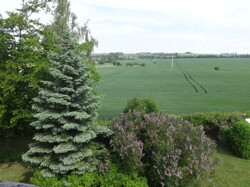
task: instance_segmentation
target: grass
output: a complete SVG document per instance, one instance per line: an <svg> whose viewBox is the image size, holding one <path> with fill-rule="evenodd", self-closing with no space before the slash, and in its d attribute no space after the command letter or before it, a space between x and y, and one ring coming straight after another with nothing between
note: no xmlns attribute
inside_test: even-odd
<svg viewBox="0 0 250 187"><path fill-rule="evenodd" d="M32 174L31 170L27 168L27 167L24 163L20 162L8 162L10 163L6 163L0 164L0 181L17 182L27 183L29 182L29 178L33 175Z"/></svg>
<svg viewBox="0 0 250 187"><path fill-rule="evenodd" d="M175 114L187 114L197 112L222 111L245 111L249 110L250 102L250 87L246 84L250 78L249 70L250 68L250 59L238 58L214 58L210 59L176 59L174 63L174 69L171 69L171 59L161 60L156 60L156 64L152 60L130 61L148 64L144 67L115 66L107 68L97 68L102 76L103 84L97 88L97 92L104 96L101 109L99 110L100 118L113 118L122 112L128 100L137 97L149 97L155 100L165 112ZM221 70L214 70L214 67L219 67ZM203 90L205 89L207 93Z"/></svg>
<svg viewBox="0 0 250 187"><path fill-rule="evenodd" d="M217 154L216 152L216 157L218 157L220 161L220 165L218 167L215 172L215 176L214 180L205 184L204 187L208 187L212 186L217 187L237 187L235 186L242 187L249 187L250 185L250 177L249 179L250 173L250 160L242 159L235 156L231 153L221 148L219 148Z"/></svg>
<svg viewBox="0 0 250 187"><path fill-rule="evenodd" d="M22 162L10 162L6 163L0 163L0 181L19 182L28 183L29 179L32 175L32 173L30 169ZM28 147L28 144L32 141L31 137L17 137L15 138L0 140L0 144L1 144L0 148L0 152L13 151L22 153L27 151Z"/></svg>

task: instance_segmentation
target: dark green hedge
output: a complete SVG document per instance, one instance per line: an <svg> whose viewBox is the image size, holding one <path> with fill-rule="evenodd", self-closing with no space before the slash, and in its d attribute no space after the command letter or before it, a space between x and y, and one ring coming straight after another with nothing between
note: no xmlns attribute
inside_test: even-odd
<svg viewBox="0 0 250 187"><path fill-rule="evenodd" d="M18 161L22 161L21 156L22 158L22 154L24 154L24 152L12 151L8 151L0 153L0 163L13 162Z"/></svg>
<svg viewBox="0 0 250 187"><path fill-rule="evenodd" d="M230 128L234 125L233 124L239 121L244 121L246 115L245 113L237 112L209 112L207 113L196 113L189 115L181 115L181 117L193 124L193 125L198 126L202 125L204 127L204 131L205 131L207 135L216 140L219 140L219 135L223 128Z"/></svg>
<svg viewBox="0 0 250 187"><path fill-rule="evenodd" d="M250 124L246 122L238 122L233 125L233 127L228 131L229 143L231 148L236 155L242 158L249 159L250 159Z"/></svg>

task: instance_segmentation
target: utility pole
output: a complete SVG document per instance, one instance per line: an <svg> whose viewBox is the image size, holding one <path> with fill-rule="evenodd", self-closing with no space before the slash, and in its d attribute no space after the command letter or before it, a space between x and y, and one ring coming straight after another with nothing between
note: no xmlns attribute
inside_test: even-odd
<svg viewBox="0 0 250 187"><path fill-rule="evenodd" d="M174 67L174 57L172 53L172 56L171 69L175 68Z"/></svg>

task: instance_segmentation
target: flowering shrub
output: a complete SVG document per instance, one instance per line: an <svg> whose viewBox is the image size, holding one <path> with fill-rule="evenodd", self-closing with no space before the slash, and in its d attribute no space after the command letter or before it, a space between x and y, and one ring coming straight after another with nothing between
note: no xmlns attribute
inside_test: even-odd
<svg viewBox="0 0 250 187"><path fill-rule="evenodd" d="M194 127L193 125L179 117L173 117L162 114L153 113L142 115L138 112L130 112L126 114L123 114L118 118L114 120L112 129L115 133L111 141L111 145L114 151L118 153L122 160L124 160L131 168L144 172L143 174L147 176L150 186L174 186L185 185L189 183L198 182L209 178L214 169L215 164L212 158L212 156L215 151L215 144L208 138L205 135L202 127Z"/></svg>
<svg viewBox="0 0 250 187"><path fill-rule="evenodd" d="M115 134L111 140L110 142L112 147L115 152L117 152L122 159L127 162L127 166L132 168L133 169L140 169L143 164L141 160L143 155L143 142L139 139L141 129L143 129L142 124L143 126L141 115L141 113L136 111L132 113L130 111L126 114L121 114L120 118L116 119L115 123L112 128Z"/></svg>

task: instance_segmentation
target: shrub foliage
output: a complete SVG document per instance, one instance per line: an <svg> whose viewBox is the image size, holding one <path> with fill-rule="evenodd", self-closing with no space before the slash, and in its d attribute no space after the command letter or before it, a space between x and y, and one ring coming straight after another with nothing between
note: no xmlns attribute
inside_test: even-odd
<svg viewBox="0 0 250 187"><path fill-rule="evenodd" d="M109 171L105 173L94 172L86 173L82 175L78 175L72 174L62 178L52 177L54 178L43 177L39 171L35 172L33 177L31 177L30 182L40 187L63 187L68 186L73 187L77 187L81 186L86 187L147 187L147 181L145 177L139 177L136 172L133 172L127 173L119 169L119 165L113 163L110 167Z"/></svg>
<svg viewBox="0 0 250 187"><path fill-rule="evenodd" d="M206 113L197 113L189 115L182 115L182 119L183 118L191 123L196 126L198 126L202 125L207 135L216 140L218 140L218 137L223 128L228 128L232 127L235 122L244 120L245 116L245 114L240 112L210 112Z"/></svg>
<svg viewBox="0 0 250 187"><path fill-rule="evenodd" d="M138 111L142 113L143 114L154 112L156 113L160 111L160 109L159 107L152 99L148 98L133 98L133 99L128 101L126 106L123 112L126 113L130 111Z"/></svg>
<svg viewBox="0 0 250 187"><path fill-rule="evenodd" d="M250 159L250 124L249 124L246 122L238 122L233 125L233 127L228 131L227 131L229 134L229 142L232 149L234 153L238 156L246 159Z"/></svg>
<svg viewBox="0 0 250 187"><path fill-rule="evenodd" d="M212 156L215 151L215 144L210 139L205 136L202 126L196 127L179 117L173 117L163 114L151 113L143 116L140 112L135 111L123 114L118 118L114 120L112 129L115 133L111 141L111 145L115 151L131 170L137 170L148 177L150 186L159 186L163 185L170 186L175 186L182 185L196 181L201 181L209 178L214 169L214 163Z"/></svg>
<svg viewBox="0 0 250 187"><path fill-rule="evenodd" d="M23 152L13 151L6 151L1 153L0 151L0 163L5 163L9 162L22 161L22 156Z"/></svg>

